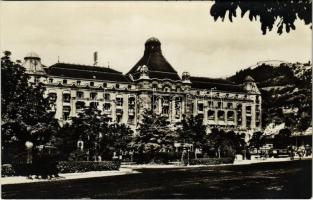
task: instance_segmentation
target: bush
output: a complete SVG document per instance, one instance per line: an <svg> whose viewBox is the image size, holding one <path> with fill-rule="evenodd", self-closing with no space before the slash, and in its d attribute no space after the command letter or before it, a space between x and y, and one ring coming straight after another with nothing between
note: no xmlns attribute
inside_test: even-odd
<svg viewBox="0 0 313 200"><path fill-rule="evenodd" d="M176 161L180 160L181 156L181 152L159 152L155 153L135 153L133 157L135 163L140 164L155 163L160 164L168 164L169 162Z"/></svg>
<svg viewBox="0 0 313 200"><path fill-rule="evenodd" d="M13 166L10 164L4 164L3 166L2 164L1 171L1 176L3 177L10 176L14 176L15 174L15 172Z"/></svg>
<svg viewBox="0 0 313 200"><path fill-rule="evenodd" d="M226 164L230 164L234 162L234 157L227 157L223 158L205 158L191 159L189 163L191 165L209 165ZM188 160L185 160L185 164L187 161Z"/></svg>
<svg viewBox="0 0 313 200"><path fill-rule="evenodd" d="M87 161L65 161L59 162L57 167L60 173L75 173L80 172L97 171L101 171L118 170L120 167L120 161L116 161L103 161L99 162Z"/></svg>

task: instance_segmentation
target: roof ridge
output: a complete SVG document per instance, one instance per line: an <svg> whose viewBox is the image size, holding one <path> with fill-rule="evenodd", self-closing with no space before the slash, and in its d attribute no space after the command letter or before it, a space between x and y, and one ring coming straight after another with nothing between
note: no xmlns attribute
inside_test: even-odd
<svg viewBox="0 0 313 200"><path fill-rule="evenodd" d="M119 73L123 73L121 72L116 70L108 67L102 66L87 65L83 64L69 63L61 62L57 62L59 63L56 63L50 66L51 67L59 64L72 65L81 66L93 68L106 69L108 69Z"/></svg>
<svg viewBox="0 0 313 200"><path fill-rule="evenodd" d="M62 67L58 67L56 68L68 70L82 71L86 72L85 71L95 72L100 73L115 74L118 74L123 75L123 73L121 72L116 73L108 72L100 71L88 70L74 69L66 68ZM52 67L51 65L49 68Z"/></svg>

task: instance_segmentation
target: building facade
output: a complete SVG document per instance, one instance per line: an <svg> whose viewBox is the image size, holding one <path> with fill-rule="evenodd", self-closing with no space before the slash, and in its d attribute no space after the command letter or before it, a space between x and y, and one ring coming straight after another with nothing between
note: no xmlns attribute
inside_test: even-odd
<svg viewBox="0 0 313 200"><path fill-rule="evenodd" d="M74 117L86 107L90 106L98 108L106 116L108 121L128 124L134 131L145 109L153 111L157 115L166 116L171 123L181 121L183 116L198 115L203 116L203 123L209 127L245 131L255 131L261 129L261 95L252 77L247 76L242 86L223 79L215 79L204 77L193 77L186 71L180 76L162 54L160 41L155 38L151 38L146 41L144 54L142 58L125 74L108 67L91 66L63 63L57 63L49 67L43 65L39 56L35 53L29 53L24 59L23 65L31 77L30 82L35 84L41 82L47 87L46 94L50 98L51 110L54 114L61 124Z"/></svg>

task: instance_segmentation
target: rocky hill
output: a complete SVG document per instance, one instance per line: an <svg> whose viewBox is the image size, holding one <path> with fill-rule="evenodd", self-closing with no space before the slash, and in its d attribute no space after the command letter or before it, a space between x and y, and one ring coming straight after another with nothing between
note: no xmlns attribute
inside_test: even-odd
<svg viewBox="0 0 313 200"><path fill-rule="evenodd" d="M288 127L295 131L302 131L307 129L311 125L312 115L312 66L311 62L305 63L289 63L281 62L280 64L267 62L259 62L256 66L245 69L238 72L227 79L237 83L241 83L247 75L253 76L262 94L263 100L263 126L265 127L271 123L279 124L284 123Z"/></svg>

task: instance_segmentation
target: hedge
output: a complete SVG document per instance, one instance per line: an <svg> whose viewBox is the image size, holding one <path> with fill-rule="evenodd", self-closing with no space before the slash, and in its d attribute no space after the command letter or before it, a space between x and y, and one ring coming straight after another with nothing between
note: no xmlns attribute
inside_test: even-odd
<svg viewBox="0 0 313 200"><path fill-rule="evenodd" d="M1 175L2 177L11 176L15 176L16 173L14 169L11 164L5 164L1 166Z"/></svg>
<svg viewBox="0 0 313 200"><path fill-rule="evenodd" d="M121 162L117 160L115 161L103 161L99 162L87 161L63 161L59 162L57 167L60 173L75 173L80 172L97 171L101 171L118 170L120 167Z"/></svg>
<svg viewBox="0 0 313 200"><path fill-rule="evenodd" d="M80 172L97 171L101 171L118 170L120 167L120 161L104 161L100 162L86 161L61 161L54 164L48 163L51 165L44 164L38 165L37 163L29 164L5 164L1 166L1 177L14 176L20 176L39 175L44 178L50 175L56 175L59 173L73 173Z"/></svg>
<svg viewBox="0 0 313 200"><path fill-rule="evenodd" d="M154 163L161 164L167 164L170 162L175 161L179 161L181 158L181 152L159 152L155 153L135 153L133 156L133 161L137 163L138 164Z"/></svg>
<svg viewBox="0 0 313 200"><path fill-rule="evenodd" d="M234 162L234 157L227 157L223 158L205 158L191 159L189 163L191 165L209 165L226 164L230 164ZM185 161L186 163L186 160Z"/></svg>

